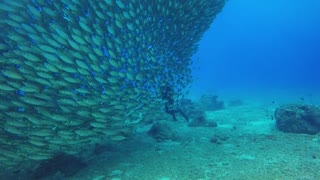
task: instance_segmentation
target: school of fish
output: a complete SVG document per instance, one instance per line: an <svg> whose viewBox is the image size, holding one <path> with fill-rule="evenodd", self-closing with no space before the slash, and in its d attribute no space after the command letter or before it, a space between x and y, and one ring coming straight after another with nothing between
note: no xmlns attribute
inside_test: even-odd
<svg viewBox="0 0 320 180"><path fill-rule="evenodd" d="M221 10L225 4L225 0L59 0L1 0L0 7L0 144L0 158L1 166L9 167L25 161L36 161L50 158L54 154L61 151L71 154L79 153L84 146L101 141L118 141L126 139L135 125L144 120L147 113L154 109L161 109L162 102L161 93L163 87L170 86L174 88L177 101L181 99L192 80L191 71L191 56L197 51L197 44L216 16Z"/></svg>

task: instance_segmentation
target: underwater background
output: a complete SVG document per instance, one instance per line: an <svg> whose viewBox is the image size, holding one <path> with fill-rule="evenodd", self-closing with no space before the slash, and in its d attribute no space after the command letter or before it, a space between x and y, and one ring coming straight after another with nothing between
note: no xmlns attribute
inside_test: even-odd
<svg viewBox="0 0 320 180"><path fill-rule="evenodd" d="M26 0L16 1L0 0L0 179L9 180L227 180L246 180L250 179L269 180L309 180L320 179L320 47L320 2L315 0L270 0L266 1L244 0L103 0Z"/></svg>
<svg viewBox="0 0 320 180"><path fill-rule="evenodd" d="M320 85L319 81L320 37L319 33L320 27L320 15L318 11L320 3L312 0L302 1L295 0L289 1L285 0L275 1L277 0L263 1L246 0L238 1L230 0L227 4L222 12L211 26L201 41L199 50L194 56L194 60L200 60L197 64L201 69L195 70L194 74L198 79L193 87L195 91L200 92L207 90L217 90L221 89L228 90L236 89L248 91L263 91L273 89L303 89L307 91L314 91L318 89Z"/></svg>

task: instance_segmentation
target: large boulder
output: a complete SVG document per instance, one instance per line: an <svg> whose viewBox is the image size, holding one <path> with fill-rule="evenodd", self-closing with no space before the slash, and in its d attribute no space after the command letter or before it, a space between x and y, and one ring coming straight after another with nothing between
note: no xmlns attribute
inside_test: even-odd
<svg viewBox="0 0 320 180"><path fill-rule="evenodd" d="M207 95L202 95L200 99L200 104L203 110L208 111L213 111L220 110L225 108L224 102L219 100L218 101L218 96L214 95L209 95L205 94Z"/></svg>
<svg viewBox="0 0 320 180"><path fill-rule="evenodd" d="M306 105L290 104L288 105L284 105L276 109L275 114L276 123L277 127L280 131L292 133L314 134L320 132L320 109L318 106L310 105Z"/></svg>
<svg viewBox="0 0 320 180"><path fill-rule="evenodd" d="M188 118L188 126L193 127L215 127L217 126L216 122L210 121L207 120L205 110L202 108L200 104L192 101L193 100L188 99L184 99L181 103L181 110Z"/></svg>
<svg viewBox="0 0 320 180"><path fill-rule="evenodd" d="M185 113L188 118L189 121L194 121L192 120L197 119L201 118L205 119L205 112L198 103L195 102L189 99L183 99L181 102L181 110Z"/></svg>
<svg viewBox="0 0 320 180"><path fill-rule="evenodd" d="M156 122L150 129L148 132L149 135L154 138L157 142L161 142L171 140L176 140L177 138L176 132L171 127L168 123L160 122Z"/></svg>

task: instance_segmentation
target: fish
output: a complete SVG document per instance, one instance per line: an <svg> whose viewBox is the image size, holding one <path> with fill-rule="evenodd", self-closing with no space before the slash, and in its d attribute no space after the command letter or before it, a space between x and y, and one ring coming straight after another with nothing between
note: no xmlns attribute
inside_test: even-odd
<svg viewBox="0 0 320 180"><path fill-rule="evenodd" d="M179 89L187 89L192 81L192 72L190 68L192 61L191 57L196 52L199 41L217 15L224 7L226 0L190 0L186 1L172 0L137 1L113 0L98 1L90 0L83 1L67 0L56 1L36 0L24 0L18 1L3 0L0 5L0 25L2 29L0 35L0 101L0 117L4 120L0 129L1 144L6 148L0 151L1 167L7 168L26 162L43 160L51 157L58 151L74 154L79 153L84 147L103 139L116 142L129 139L133 128L146 121L154 113L159 114L165 102L161 97L162 88L167 85L172 85L177 91L174 98L176 102L181 101L185 92ZM21 138L10 139L7 133Z"/></svg>

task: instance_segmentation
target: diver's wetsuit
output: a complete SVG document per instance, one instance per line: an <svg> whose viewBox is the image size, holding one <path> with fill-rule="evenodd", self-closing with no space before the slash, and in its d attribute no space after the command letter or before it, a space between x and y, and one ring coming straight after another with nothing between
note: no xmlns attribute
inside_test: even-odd
<svg viewBox="0 0 320 180"><path fill-rule="evenodd" d="M166 102L165 103L165 112L171 115L174 121L177 121L176 114L176 113L180 113L186 120L186 121L190 121L189 120L187 116L181 109L175 108L174 103L174 92L172 88L168 86L164 88L166 89L165 90L162 97Z"/></svg>

